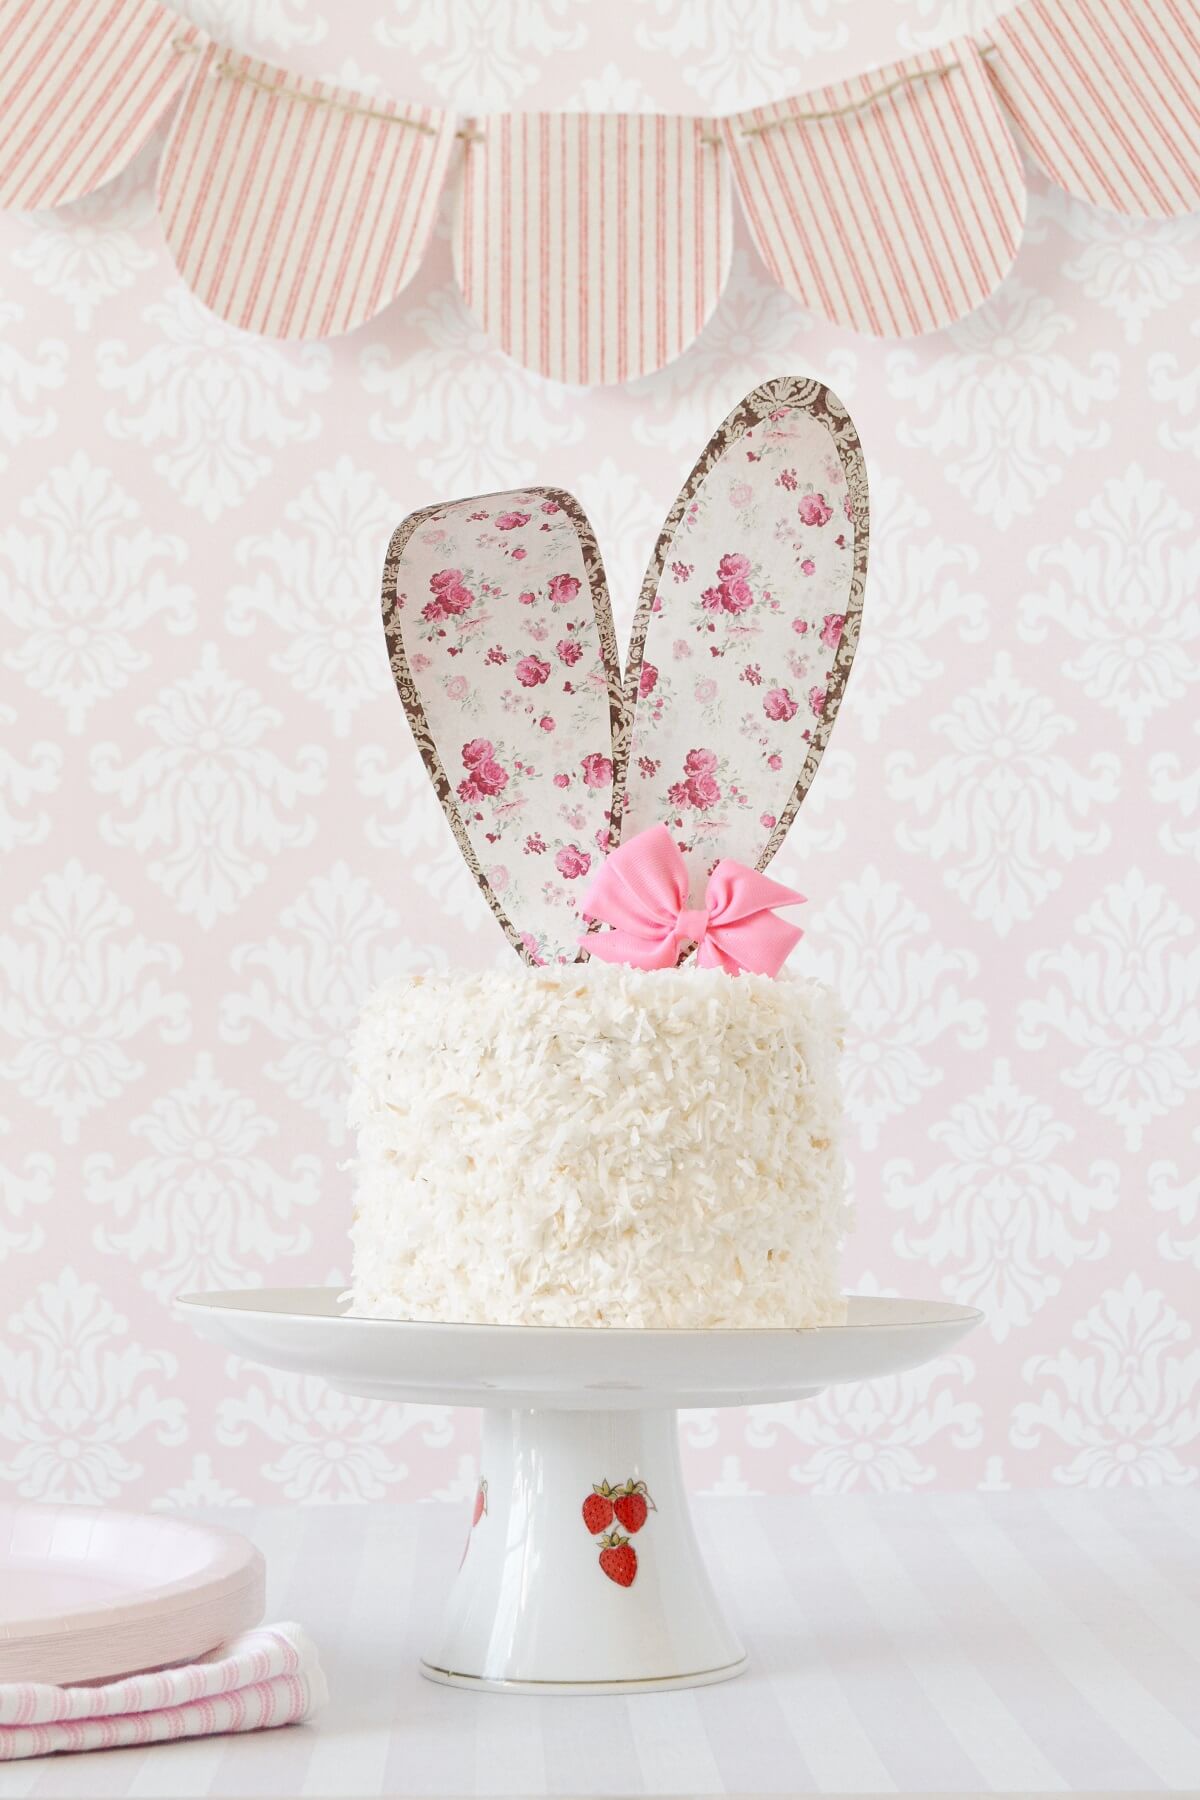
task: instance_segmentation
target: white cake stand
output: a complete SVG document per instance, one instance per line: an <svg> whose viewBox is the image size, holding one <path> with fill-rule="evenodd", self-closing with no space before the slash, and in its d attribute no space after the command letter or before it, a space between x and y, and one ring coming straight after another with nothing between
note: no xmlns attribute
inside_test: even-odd
<svg viewBox="0 0 1200 1800"><path fill-rule="evenodd" d="M745 1652L723 1615L694 1536L680 1462L676 1409L768 1403L812 1396L831 1384L897 1373L945 1353L981 1319L979 1312L946 1303L851 1297L846 1325L819 1329L675 1331L428 1324L349 1317L333 1289L311 1288L197 1294L175 1303L198 1333L251 1360L322 1376L341 1392L381 1399L484 1408L481 1472L465 1549L439 1633L420 1666L430 1679L477 1688L540 1692L601 1693L697 1686L730 1678L745 1667Z"/></svg>

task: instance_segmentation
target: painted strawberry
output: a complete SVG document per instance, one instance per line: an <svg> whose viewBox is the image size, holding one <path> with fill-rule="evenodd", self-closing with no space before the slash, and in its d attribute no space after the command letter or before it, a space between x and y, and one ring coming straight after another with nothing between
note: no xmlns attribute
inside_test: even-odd
<svg viewBox="0 0 1200 1800"><path fill-rule="evenodd" d="M628 1533L635 1534L645 1525L649 1510L655 1506L644 1481L634 1481L631 1477L621 1489L614 1490L612 1504L615 1517Z"/></svg>
<svg viewBox="0 0 1200 1800"><path fill-rule="evenodd" d="M613 1490L605 1480L600 1484L595 1484L592 1493L584 1500L581 1511L584 1523L588 1531L594 1536L608 1530L614 1520L614 1507L611 1497Z"/></svg>
<svg viewBox="0 0 1200 1800"><path fill-rule="evenodd" d="M638 1564L636 1552L628 1539L614 1531L603 1539L599 1557L600 1568L608 1578L622 1588L629 1588L633 1583L637 1573Z"/></svg>
<svg viewBox="0 0 1200 1800"><path fill-rule="evenodd" d="M478 1525L482 1517L486 1514L488 1509L487 1490L487 1480L482 1477L479 1481L475 1501L472 1522L472 1528Z"/></svg>

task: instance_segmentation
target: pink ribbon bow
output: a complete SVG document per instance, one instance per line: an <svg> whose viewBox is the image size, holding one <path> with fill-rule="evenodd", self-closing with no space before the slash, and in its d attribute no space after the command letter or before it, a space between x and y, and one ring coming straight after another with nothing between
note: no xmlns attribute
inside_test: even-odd
<svg viewBox="0 0 1200 1800"><path fill-rule="evenodd" d="M594 958L646 969L672 967L685 943L696 942L698 967L720 967L733 977L744 971L774 976L803 934L800 928L776 916L773 907L802 903L806 897L733 860L721 859L710 875L702 908L688 908L688 876L684 859L666 826L659 824L645 830L611 853L583 897L580 911L585 921L600 920L614 928L607 932L587 934L579 940Z"/></svg>

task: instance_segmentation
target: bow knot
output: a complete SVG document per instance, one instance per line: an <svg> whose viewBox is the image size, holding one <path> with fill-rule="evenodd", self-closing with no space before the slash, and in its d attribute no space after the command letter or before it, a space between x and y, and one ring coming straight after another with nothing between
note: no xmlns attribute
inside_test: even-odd
<svg viewBox="0 0 1200 1800"><path fill-rule="evenodd" d="M698 967L720 967L733 976L746 971L775 976L803 932L776 915L775 908L804 902L804 896L733 860L721 859L709 876L702 908L689 907L687 864L666 826L660 824L643 831L610 854L584 896L581 909L585 922L600 921L613 928L607 932L586 934L579 942L597 959L647 969L673 966L684 943L696 942Z"/></svg>

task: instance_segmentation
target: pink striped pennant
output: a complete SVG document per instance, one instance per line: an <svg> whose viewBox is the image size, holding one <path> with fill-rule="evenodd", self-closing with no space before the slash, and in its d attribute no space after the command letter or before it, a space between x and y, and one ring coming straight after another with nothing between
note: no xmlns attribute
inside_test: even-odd
<svg viewBox="0 0 1200 1800"><path fill-rule="evenodd" d="M392 300L415 274L429 238L454 136L454 116L417 105L402 106L307 79L213 45L202 53L172 128L159 170L158 202L165 233L182 275L205 305L235 326L284 339L331 336L351 330Z"/></svg>
<svg viewBox="0 0 1200 1800"><path fill-rule="evenodd" d="M11 0L0 23L0 207L25 210L55 206L91 192L116 175L132 160L191 72L194 49L207 41L197 29L150 0Z"/></svg>
<svg viewBox="0 0 1200 1800"><path fill-rule="evenodd" d="M1157 218L1181 215L1200 207L1200 17L1190 0L1030 0L990 26L990 72L1033 161L1056 185L1097 206L1128 215Z"/></svg>
<svg viewBox="0 0 1200 1800"><path fill-rule="evenodd" d="M718 300L732 254L729 179L713 122L672 115L491 114L471 123L454 229L454 262L467 301L487 331L509 355L543 375L574 384L618 383L657 369L680 353L702 328Z"/></svg>
<svg viewBox="0 0 1200 1800"><path fill-rule="evenodd" d="M882 69L721 121L738 187L758 249L776 280L808 307L836 323L878 335L903 337L940 329L979 306L1001 281L1017 252L1024 218L1025 189L1020 160L974 43L965 38ZM866 101L860 110L814 121L812 114L837 113Z"/></svg>

